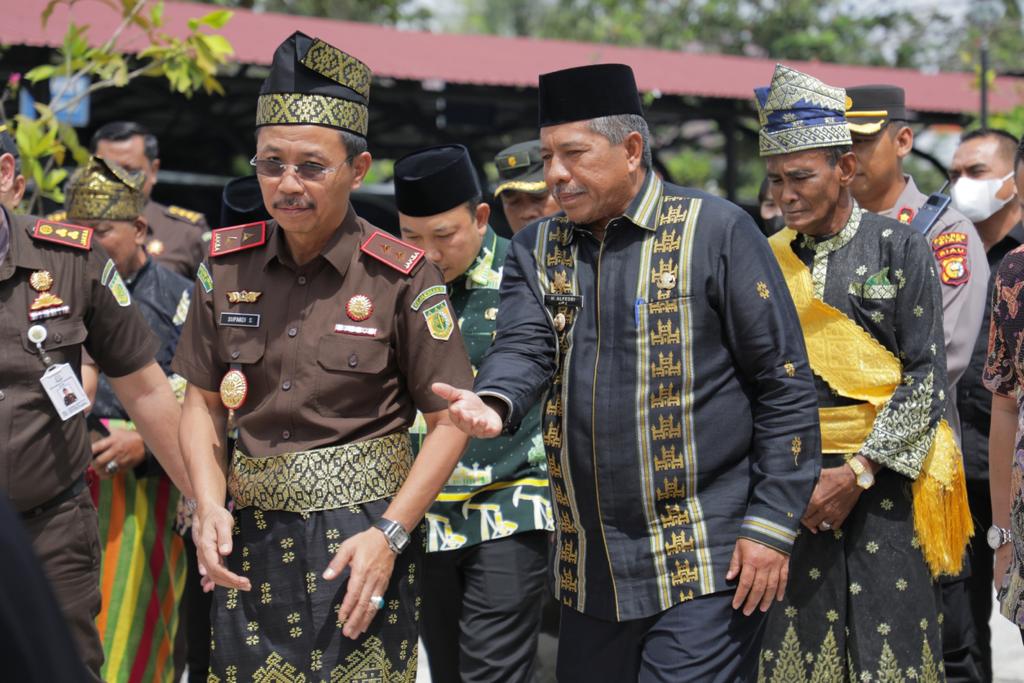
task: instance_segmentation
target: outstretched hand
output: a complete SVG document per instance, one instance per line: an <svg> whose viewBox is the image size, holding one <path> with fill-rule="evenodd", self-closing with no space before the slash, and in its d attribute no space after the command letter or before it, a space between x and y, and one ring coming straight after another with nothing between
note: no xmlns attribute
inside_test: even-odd
<svg viewBox="0 0 1024 683"><path fill-rule="evenodd" d="M460 430L472 437L479 438L492 438L501 434L503 428L502 419L498 412L489 406L476 394L469 390L459 389L447 384L438 382L433 384L431 388L435 394L448 401L449 405L448 409L451 422Z"/></svg>

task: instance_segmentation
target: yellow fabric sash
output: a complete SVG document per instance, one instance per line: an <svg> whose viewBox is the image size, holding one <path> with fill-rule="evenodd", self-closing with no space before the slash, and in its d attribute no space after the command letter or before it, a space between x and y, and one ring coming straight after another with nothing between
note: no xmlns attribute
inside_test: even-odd
<svg viewBox="0 0 1024 683"><path fill-rule="evenodd" d="M858 405L819 409L823 453L857 453L871 432L877 414L893 395L901 380L902 366L899 360L867 332L838 309L814 297L811 274L789 246L797 233L788 227L770 238L769 242L784 275L801 323L811 367L828 385L842 396L864 402ZM929 452L913 485L914 525L925 558L934 577L944 573L955 574L960 570L964 548L974 529L968 506L962 458L949 425L942 419L937 429Z"/></svg>

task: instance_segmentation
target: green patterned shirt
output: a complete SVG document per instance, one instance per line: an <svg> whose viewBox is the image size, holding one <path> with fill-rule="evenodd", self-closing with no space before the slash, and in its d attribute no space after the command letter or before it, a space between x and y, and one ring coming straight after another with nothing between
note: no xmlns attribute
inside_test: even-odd
<svg viewBox="0 0 1024 683"><path fill-rule="evenodd" d="M553 530L546 460L539 427L540 405L533 408L515 434L486 440L473 439L426 517L429 529L428 552L452 550L526 531ZM482 360L494 337L503 264L509 243L488 227L478 256L466 273L448 285L448 291L474 371ZM426 431L422 416L418 416L412 431L414 449L418 451Z"/></svg>

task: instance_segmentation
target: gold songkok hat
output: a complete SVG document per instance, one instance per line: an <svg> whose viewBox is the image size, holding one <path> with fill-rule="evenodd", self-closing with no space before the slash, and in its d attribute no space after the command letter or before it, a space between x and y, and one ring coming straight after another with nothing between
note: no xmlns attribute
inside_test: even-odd
<svg viewBox="0 0 1024 683"><path fill-rule="evenodd" d="M297 124L318 125L344 130L365 137L368 129L368 105L372 74L370 70L362 61L327 43L296 31L278 47L274 55L270 73L261 86L257 107L256 126Z"/></svg>
<svg viewBox="0 0 1024 683"><path fill-rule="evenodd" d="M65 189L65 204L68 220L100 220L133 221L143 213L146 201L143 189L145 174L141 172L130 172L99 157L93 156L85 165L74 172Z"/></svg>
<svg viewBox="0 0 1024 683"><path fill-rule="evenodd" d="M845 89L828 85L813 77L778 63L769 86L755 89L760 126L759 145L760 156L771 156L812 149L851 145L851 136L845 115L847 100Z"/></svg>

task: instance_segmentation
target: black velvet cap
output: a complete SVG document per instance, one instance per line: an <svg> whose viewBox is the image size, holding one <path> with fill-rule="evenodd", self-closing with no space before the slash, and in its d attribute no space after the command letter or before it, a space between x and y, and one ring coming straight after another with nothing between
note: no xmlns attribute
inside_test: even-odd
<svg viewBox="0 0 1024 683"><path fill-rule="evenodd" d="M276 48L269 75L261 85L257 111L257 127L267 125L307 124L320 125L349 131L365 137L367 131L368 103L372 74L368 67L358 59L327 43L297 31Z"/></svg>
<svg viewBox="0 0 1024 683"><path fill-rule="evenodd" d="M911 121L905 105L905 92L903 88L890 85L869 85L847 88L847 108L846 115L851 132L866 135L877 133L887 123L892 120Z"/></svg>
<svg viewBox="0 0 1024 683"><path fill-rule="evenodd" d="M253 175L231 179L223 188L220 221L220 227L234 226L271 219L264 204L257 177Z"/></svg>
<svg viewBox="0 0 1024 683"><path fill-rule="evenodd" d="M597 64L561 70L540 75L538 111L540 127L613 115L632 114L643 116L643 108L632 69L625 64Z"/></svg>
<svg viewBox="0 0 1024 683"><path fill-rule="evenodd" d="M394 166L395 201L399 212L408 216L419 217L431 216L446 212L482 194L478 178L469 156L468 150L463 145L443 145L420 150L399 159Z"/></svg>

